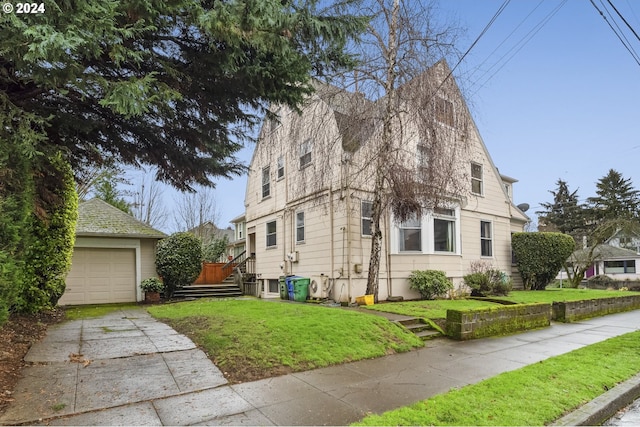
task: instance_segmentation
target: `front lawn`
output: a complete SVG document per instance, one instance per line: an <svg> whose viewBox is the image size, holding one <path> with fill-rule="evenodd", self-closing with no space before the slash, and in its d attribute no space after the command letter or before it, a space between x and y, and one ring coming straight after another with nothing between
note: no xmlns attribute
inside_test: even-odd
<svg viewBox="0 0 640 427"><path fill-rule="evenodd" d="M446 313L447 309L460 310L474 309L491 306L496 306L500 304L487 301L471 300L459 299L461 300L427 300L385 303L381 303L370 306L361 306L370 310L374 310L422 318L435 319L446 319Z"/></svg>
<svg viewBox="0 0 640 427"><path fill-rule="evenodd" d="M602 298L608 298L621 296L638 295L640 292L636 292L615 290L602 290L580 289L547 289L543 291L511 291L507 297L497 297L497 298L520 303L548 303L566 301L586 300Z"/></svg>
<svg viewBox="0 0 640 427"><path fill-rule="evenodd" d="M423 341L400 326L378 316L322 306L253 300L207 300L194 301L148 307L149 313L190 338L203 349L231 382L245 382L300 371L411 350L424 345Z"/></svg>
<svg viewBox="0 0 640 427"><path fill-rule="evenodd" d="M551 423L565 414L592 400L614 386L638 373L640 365L640 332L636 331L598 343L512 371L506 372L478 383L435 396L429 399L379 415L370 415L354 425L474 425L478 426L523 425L543 426Z"/></svg>

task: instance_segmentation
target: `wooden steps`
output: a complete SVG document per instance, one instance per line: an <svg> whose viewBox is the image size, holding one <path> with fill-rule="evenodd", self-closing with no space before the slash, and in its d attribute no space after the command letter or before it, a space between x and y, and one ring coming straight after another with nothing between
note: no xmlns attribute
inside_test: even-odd
<svg viewBox="0 0 640 427"><path fill-rule="evenodd" d="M175 291L174 297L179 298L225 298L242 296L243 294L242 290L232 282L217 284L205 284L189 285Z"/></svg>

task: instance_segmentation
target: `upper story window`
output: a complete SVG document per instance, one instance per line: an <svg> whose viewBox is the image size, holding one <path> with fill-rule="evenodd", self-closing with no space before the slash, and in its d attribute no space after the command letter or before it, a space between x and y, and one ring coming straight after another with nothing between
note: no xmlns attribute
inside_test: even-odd
<svg viewBox="0 0 640 427"><path fill-rule="evenodd" d="M443 124L453 127L454 125L454 118L453 103L450 101L440 97L436 97L435 102L435 117L437 121Z"/></svg>
<svg viewBox="0 0 640 427"><path fill-rule="evenodd" d="M244 233L244 231L245 223L243 222L239 223L236 223L236 240L240 240L245 238Z"/></svg>
<svg viewBox="0 0 640 427"><path fill-rule="evenodd" d="M285 174L284 158L283 156L279 156L277 160L277 178L278 180L283 178Z"/></svg>
<svg viewBox="0 0 640 427"><path fill-rule="evenodd" d="M417 147L417 160L416 158L417 168L419 169L428 167L428 148L424 143L420 142L418 142Z"/></svg>
<svg viewBox="0 0 640 427"><path fill-rule="evenodd" d="M421 219L415 216L399 224L399 249L401 252L406 251L422 251L422 240Z"/></svg>
<svg viewBox="0 0 640 427"><path fill-rule="evenodd" d="M267 166L262 169L262 198L267 198L270 194L270 168L271 167Z"/></svg>
<svg viewBox="0 0 640 427"><path fill-rule="evenodd" d="M434 251L439 252L456 252L456 213L454 209L448 209L436 208L434 211L433 227L434 233Z"/></svg>
<svg viewBox="0 0 640 427"><path fill-rule="evenodd" d="M483 193L483 168L480 164L471 162L471 189L473 194L482 195Z"/></svg>
<svg viewBox="0 0 640 427"><path fill-rule="evenodd" d="M304 242L305 238L305 217L304 212L297 212L296 215L296 241L297 243Z"/></svg>
<svg viewBox="0 0 640 427"><path fill-rule="evenodd" d="M300 145L300 157L299 155L300 163L300 169L301 169L310 164L312 160L312 139L308 139Z"/></svg>
<svg viewBox="0 0 640 427"><path fill-rule="evenodd" d="M277 226L276 221L266 222L266 248L275 247L277 243Z"/></svg>
<svg viewBox="0 0 640 427"><path fill-rule="evenodd" d="M481 245L481 256L486 257L492 257L492 223L488 221L480 221L480 231L481 237L480 241Z"/></svg>
<svg viewBox="0 0 640 427"><path fill-rule="evenodd" d="M364 236L372 236L372 201L361 201L361 234Z"/></svg>

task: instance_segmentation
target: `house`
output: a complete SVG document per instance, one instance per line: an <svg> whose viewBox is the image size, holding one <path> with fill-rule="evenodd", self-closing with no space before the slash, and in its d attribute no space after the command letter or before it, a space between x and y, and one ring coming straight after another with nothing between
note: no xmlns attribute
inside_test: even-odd
<svg viewBox="0 0 640 427"><path fill-rule="evenodd" d="M632 250L640 254L640 236L636 234L625 233L619 229L612 237L608 239L605 243L611 246Z"/></svg>
<svg viewBox="0 0 640 427"><path fill-rule="evenodd" d="M244 214L242 214L234 218L230 221L233 226L233 236L229 240L227 247L227 254L233 258L237 257L246 251L246 218Z"/></svg>
<svg viewBox="0 0 640 427"><path fill-rule="evenodd" d="M585 279L595 276L602 275L606 275L611 279L620 281L631 280L640 280L640 275L637 269L640 264L640 252L628 249L613 246L609 244L602 244L595 247L593 254L594 263L585 273ZM589 247L575 251L569 260L578 260L585 259L588 255Z"/></svg>
<svg viewBox="0 0 640 427"><path fill-rule="evenodd" d="M66 278L66 289L59 301L59 305L72 305L135 302L143 299L143 294L139 287L140 282L145 278L158 276L155 269L155 253L157 241L166 236L163 232L156 230L126 213L99 199L95 198L88 201L80 203L78 207L78 217L71 269Z"/></svg>
<svg viewBox="0 0 640 427"><path fill-rule="evenodd" d="M329 85L319 83L299 113L281 106L271 107L279 120L265 120L250 165L245 200L246 214L247 252L255 254L255 270L263 297L279 297L279 276L296 275L311 278L311 296L351 302L365 293L371 246L371 219L377 143L383 130L379 114L384 99L369 101L362 94L346 92ZM441 189L442 199L422 216L401 222L386 208L381 223L383 231L379 281L379 301L400 295L406 299L418 298L419 294L409 288L408 278L412 270L441 269L459 286L474 262L483 261L512 275L517 285L522 285L512 263L511 234L522 230L529 219L513 202L513 184L516 180L498 172L454 80L445 78L450 72L448 65L442 60L419 78L405 85L405 93L420 93L422 87L432 88L431 96L406 102L406 107L394 123L393 152L408 171L432 174L424 181L424 188L435 187ZM400 179L393 190L400 195L405 189Z"/></svg>
<svg viewBox="0 0 640 427"><path fill-rule="evenodd" d="M215 224L210 221L207 221L186 231L200 238L203 244L208 244L217 239L222 239L226 236L229 241L233 239L234 232L230 227L223 229L218 228Z"/></svg>

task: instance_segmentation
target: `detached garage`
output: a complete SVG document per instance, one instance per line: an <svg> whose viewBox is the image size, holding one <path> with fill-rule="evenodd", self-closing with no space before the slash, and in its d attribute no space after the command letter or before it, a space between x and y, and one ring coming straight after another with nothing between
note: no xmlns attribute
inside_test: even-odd
<svg viewBox="0 0 640 427"><path fill-rule="evenodd" d="M166 235L99 199L95 198L86 202L80 203L74 250L71 269L66 280L66 290L59 301L59 305L71 305L134 302L142 300L142 294L138 286L143 279L157 275L155 268L155 251L157 241Z"/></svg>

